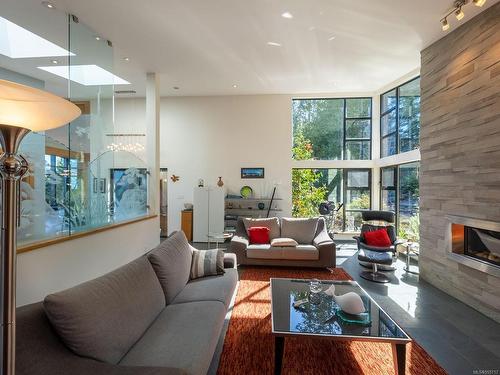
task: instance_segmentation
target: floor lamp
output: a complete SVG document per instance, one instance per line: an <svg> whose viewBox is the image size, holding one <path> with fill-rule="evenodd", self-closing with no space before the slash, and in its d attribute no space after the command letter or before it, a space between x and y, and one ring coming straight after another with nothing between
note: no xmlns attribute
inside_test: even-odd
<svg viewBox="0 0 500 375"><path fill-rule="evenodd" d="M19 146L23 138L31 131L40 131L52 129L68 123L80 115L81 111L76 105L64 99L44 91L0 79L0 142L3 153L0 157L0 169L2 196L2 226L1 230L2 278L3 291L2 296L2 375L15 375L15 325L16 303L16 234L19 221L20 195L20 180L28 169L28 162L22 156L17 154Z"/></svg>

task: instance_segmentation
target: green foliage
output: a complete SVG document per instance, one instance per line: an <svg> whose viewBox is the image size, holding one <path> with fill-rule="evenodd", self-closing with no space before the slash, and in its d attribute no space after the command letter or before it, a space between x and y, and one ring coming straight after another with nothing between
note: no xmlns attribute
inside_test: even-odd
<svg viewBox="0 0 500 375"><path fill-rule="evenodd" d="M323 186L317 187L319 179L320 181L321 174L310 169L292 169L292 205L293 203L292 214L295 217L308 217L319 216L318 207L321 202L325 200L327 189ZM300 131L295 135L293 151L293 155L296 160L307 160L311 158L312 154L312 148L310 143Z"/></svg>
<svg viewBox="0 0 500 375"><path fill-rule="evenodd" d="M297 138L295 134L301 134L310 141L312 147L309 159L332 160L342 159L343 135L343 99L338 99L330 100L320 99L318 100L297 100L293 101L293 116L294 138ZM298 146L295 142L293 146Z"/></svg>
<svg viewBox="0 0 500 375"><path fill-rule="evenodd" d="M410 241L418 243L420 239L419 236L419 232L420 224L419 215L418 213L405 220L401 219L400 226L398 232L398 237Z"/></svg>
<svg viewBox="0 0 500 375"><path fill-rule="evenodd" d="M370 207L370 198L369 194L365 193L364 192L361 196L352 200L349 205L349 209L369 209Z"/></svg>
<svg viewBox="0 0 500 375"><path fill-rule="evenodd" d="M299 133L303 134L310 142L312 147L310 159L329 160L339 160L347 157L344 153L343 147L344 133L344 109L348 118L357 118L370 117L371 105L371 99L350 98L345 100L341 99L306 99L293 101L293 128L294 136ZM347 124L347 137L357 138L370 136L370 122L361 120L349 120ZM363 144L348 142L350 159L369 159L369 141Z"/></svg>

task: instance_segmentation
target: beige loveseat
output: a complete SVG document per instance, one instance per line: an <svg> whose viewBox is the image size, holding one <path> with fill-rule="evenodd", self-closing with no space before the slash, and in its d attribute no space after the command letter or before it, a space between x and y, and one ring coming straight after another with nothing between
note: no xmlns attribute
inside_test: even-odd
<svg viewBox="0 0 500 375"><path fill-rule="evenodd" d="M326 229L324 218L276 218L246 219L240 218L237 223L236 233L231 241L230 251L236 254L238 265L263 265L313 267L321 268L326 267L335 267L336 257L336 249L335 244L329 236ZM268 227L271 241L276 238L291 238L298 242L298 246L274 246L270 244L249 244L248 231L249 227Z"/></svg>

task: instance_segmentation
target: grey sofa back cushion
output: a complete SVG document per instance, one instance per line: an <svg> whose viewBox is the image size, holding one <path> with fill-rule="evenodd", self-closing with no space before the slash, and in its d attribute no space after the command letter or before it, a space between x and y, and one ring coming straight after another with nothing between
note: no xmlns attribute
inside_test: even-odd
<svg viewBox="0 0 500 375"><path fill-rule="evenodd" d="M252 227L265 227L269 228L270 232L269 231L270 240L281 237L281 233L279 220L276 216L272 218L254 218L256 219L248 218L242 218L246 231L248 236L248 229Z"/></svg>
<svg viewBox="0 0 500 375"><path fill-rule="evenodd" d="M55 330L70 350L79 355L116 365L132 346L137 341L165 307L165 299L159 281L147 258L143 256L105 275L61 292L48 295L45 299L43 305L48 318Z"/></svg>
<svg viewBox="0 0 500 375"><path fill-rule="evenodd" d="M318 218L281 218L281 236L294 239L300 244L311 244L315 236L318 223Z"/></svg>
<svg viewBox="0 0 500 375"><path fill-rule="evenodd" d="M192 260L192 248L188 242L184 232L178 231L164 241L155 249L150 252L148 257L158 277L166 299L167 304L171 303L173 300L185 286L189 280Z"/></svg>

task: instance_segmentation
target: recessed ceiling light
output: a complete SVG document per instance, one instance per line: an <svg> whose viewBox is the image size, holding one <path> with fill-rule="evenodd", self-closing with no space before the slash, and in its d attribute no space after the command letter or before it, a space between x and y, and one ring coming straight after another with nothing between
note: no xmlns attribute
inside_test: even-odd
<svg viewBox="0 0 500 375"><path fill-rule="evenodd" d="M237 88L238 86L235 84L232 85L233 88Z"/></svg>
<svg viewBox="0 0 500 375"><path fill-rule="evenodd" d="M96 65L74 65L70 66L53 66L37 67L40 69L80 84L87 86L116 85L129 84L131 83Z"/></svg>
<svg viewBox="0 0 500 375"><path fill-rule="evenodd" d="M47 1L42 1L42 5L50 9L55 9L55 6L51 3Z"/></svg>
<svg viewBox="0 0 500 375"><path fill-rule="evenodd" d="M124 61L128 61L126 62L130 61L130 58L129 57L124 57Z"/></svg>
<svg viewBox="0 0 500 375"><path fill-rule="evenodd" d="M0 30L2 30L0 41L0 54L7 56L14 59L19 58L49 57L66 56L70 55L74 57L74 54L63 48L12 22L0 16Z"/></svg>
<svg viewBox="0 0 500 375"><path fill-rule="evenodd" d="M266 43L268 44L266 45L280 47L283 45L277 42L270 41Z"/></svg>
<svg viewBox="0 0 500 375"><path fill-rule="evenodd" d="M336 40L335 39L336 37L335 36L331 36L331 37L327 39L330 41Z"/></svg>
<svg viewBox="0 0 500 375"><path fill-rule="evenodd" d="M293 17L293 15L289 12L287 11L283 13L280 15L284 18L288 19L292 19Z"/></svg>
<svg viewBox="0 0 500 375"><path fill-rule="evenodd" d="M98 36L95 36L95 40L99 41L102 39Z"/></svg>
<svg viewBox="0 0 500 375"><path fill-rule="evenodd" d="M51 59L52 64L58 64L59 63L58 60L53 59L52 61Z"/></svg>
<svg viewBox="0 0 500 375"><path fill-rule="evenodd" d="M174 90L178 90L181 88L177 86L174 86L173 88Z"/></svg>

